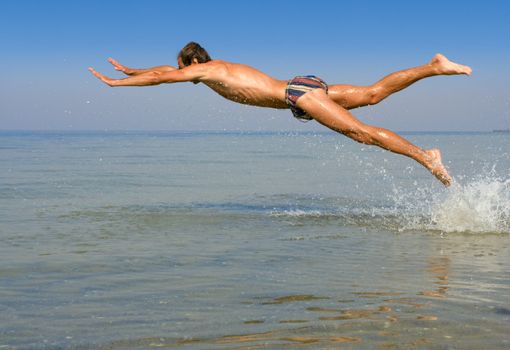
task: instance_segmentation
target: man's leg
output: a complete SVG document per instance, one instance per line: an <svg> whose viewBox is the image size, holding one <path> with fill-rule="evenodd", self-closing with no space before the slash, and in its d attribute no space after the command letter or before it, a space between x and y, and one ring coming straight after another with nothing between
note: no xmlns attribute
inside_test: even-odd
<svg viewBox="0 0 510 350"><path fill-rule="evenodd" d="M305 111L316 120L320 123L361 143L371 145L375 145L395 153L402 154L415 160L424 166L446 186L451 185L451 179L441 161L441 156L439 150L435 149L429 150L424 150L414 145L405 139L394 133L388 130L364 124L357 119L349 112L330 99L323 89L315 89L301 96L297 102L297 106Z"/></svg>
<svg viewBox="0 0 510 350"><path fill-rule="evenodd" d="M430 62L421 66L400 71L391 74L370 86L334 85L330 85L328 93L331 99L346 109L350 109L378 103L390 95L407 87L419 80L430 76L441 75L471 74L471 68L467 66L458 64L450 61L444 56L440 54L436 54Z"/></svg>

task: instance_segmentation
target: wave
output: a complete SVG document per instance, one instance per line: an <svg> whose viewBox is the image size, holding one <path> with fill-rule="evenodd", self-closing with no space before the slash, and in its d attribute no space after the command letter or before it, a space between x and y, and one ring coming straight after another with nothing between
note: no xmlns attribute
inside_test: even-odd
<svg viewBox="0 0 510 350"><path fill-rule="evenodd" d="M375 203L369 200L364 202L358 200L354 205L346 203L335 206L331 200L327 207L320 208L294 209L280 209L271 211L270 216L277 218L282 218L302 224L309 221L315 224L329 222L335 219L341 226L352 226L387 230L400 232L409 231L434 231L448 233L470 233L479 234L488 233L505 234L510 233L510 179L503 179L493 173L468 180L460 179L449 188L438 191L436 187L427 187L412 189L393 186L393 192L387 195L387 200L383 203Z"/></svg>
<svg viewBox="0 0 510 350"><path fill-rule="evenodd" d="M488 175L481 175L464 183L462 179L454 183L450 189L438 193L426 188L408 192L401 190L395 189L392 197L395 204L393 212L402 214L402 225L401 230L417 229L434 230L445 232L494 233L510 233L510 179L503 179L492 172Z"/></svg>
<svg viewBox="0 0 510 350"><path fill-rule="evenodd" d="M371 198L304 196L295 194L277 194L269 196L257 196L224 202L207 202L188 204L148 204L94 208L69 212L59 218L72 221L85 220L100 223L118 223L148 228L191 227L199 225L256 225L260 223L267 224L267 216L283 224L298 225L326 226L379 229L397 232L412 231L429 231L449 233L453 232L481 234L485 233L510 234L510 179L499 178L493 172L488 175L481 175L476 178L460 179L449 188L445 189L434 186L418 188L398 187L394 181L388 195Z"/></svg>
<svg viewBox="0 0 510 350"><path fill-rule="evenodd" d="M297 218L304 217L315 217L319 218L327 216L335 216L335 214L329 214L322 212L319 210L308 210L294 209L291 209L287 210L274 210L270 212L270 216L275 217L293 217Z"/></svg>

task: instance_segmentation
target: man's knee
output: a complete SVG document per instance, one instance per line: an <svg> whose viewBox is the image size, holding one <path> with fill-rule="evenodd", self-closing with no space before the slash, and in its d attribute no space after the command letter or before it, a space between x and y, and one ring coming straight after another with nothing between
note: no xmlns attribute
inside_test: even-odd
<svg viewBox="0 0 510 350"><path fill-rule="evenodd" d="M373 105L378 103L382 101L387 95L386 91L381 87L376 85L372 85L367 88L367 93L366 91L367 97L367 101L369 105Z"/></svg>

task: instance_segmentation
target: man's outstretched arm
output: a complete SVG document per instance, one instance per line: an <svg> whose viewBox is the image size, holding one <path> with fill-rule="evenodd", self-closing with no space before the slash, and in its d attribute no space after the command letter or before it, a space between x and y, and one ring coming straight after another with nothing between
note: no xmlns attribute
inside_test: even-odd
<svg viewBox="0 0 510 350"><path fill-rule="evenodd" d="M130 68L126 66L119 63L119 62L112 58L108 58L108 62L112 64L116 70L120 71L127 75L134 76L132 75L137 75L153 71L162 72L166 72L175 70L178 68L168 65L162 65L144 69Z"/></svg>
<svg viewBox="0 0 510 350"><path fill-rule="evenodd" d="M151 71L122 79L112 79L96 71L92 68L88 68L90 72L99 79L111 87L122 86L145 86L158 85L164 83L171 83L182 82L199 81L204 74L205 70L201 68L190 66L182 69L165 72Z"/></svg>

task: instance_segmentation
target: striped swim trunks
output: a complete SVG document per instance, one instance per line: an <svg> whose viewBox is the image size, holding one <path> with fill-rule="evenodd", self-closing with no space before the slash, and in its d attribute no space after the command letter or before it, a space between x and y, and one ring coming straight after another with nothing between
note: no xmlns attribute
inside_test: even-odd
<svg viewBox="0 0 510 350"><path fill-rule="evenodd" d="M298 76L288 82L286 90L286 102L289 106L295 118L301 121L305 122L313 119L303 110L296 106L297 100L304 94L314 89L320 88L328 92L328 86L321 78L311 75L305 76Z"/></svg>

